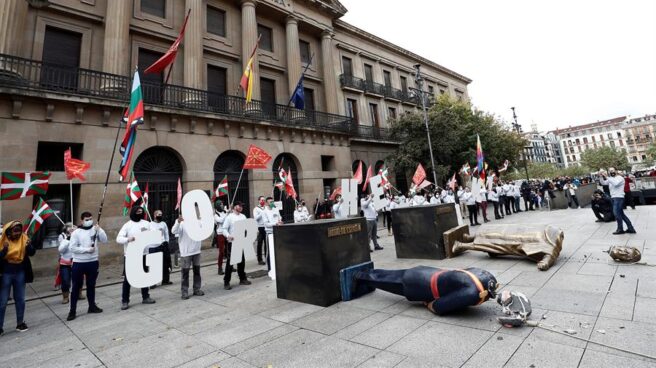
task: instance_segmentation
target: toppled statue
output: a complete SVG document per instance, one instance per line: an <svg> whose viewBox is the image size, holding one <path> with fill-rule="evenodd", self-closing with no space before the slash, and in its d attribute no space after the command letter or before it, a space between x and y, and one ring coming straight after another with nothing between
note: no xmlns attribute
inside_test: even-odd
<svg viewBox="0 0 656 368"><path fill-rule="evenodd" d="M487 225L481 228L475 237L468 234L463 234L460 241L455 241L447 245L451 249L447 253L454 255L470 250L486 252L491 256L512 255L531 259L536 262L539 270L548 270L555 262L561 251L564 237L564 232L560 229L550 225L531 225L521 224L519 225Z"/></svg>
<svg viewBox="0 0 656 368"><path fill-rule="evenodd" d="M407 300L423 302L430 311L436 314L441 315L464 309L469 306L475 306L495 297L498 286L497 280L490 272L477 268L470 268L459 270L448 270L424 266L420 266L409 269L391 270L373 269L373 262L367 262L361 264L342 269L340 275L342 299L347 301L377 289L383 290L398 295L404 296Z"/></svg>
<svg viewBox="0 0 656 368"><path fill-rule="evenodd" d="M617 262L628 263L635 263L641 261L641 252L637 248L628 246L612 246L608 252L610 256L613 260Z"/></svg>
<svg viewBox="0 0 656 368"><path fill-rule="evenodd" d="M504 290L497 297L497 301L502 307L503 317L498 317L497 320L505 327L520 327L527 323L529 317L532 312L532 309L530 301L526 295L520 292Z"/></svg>

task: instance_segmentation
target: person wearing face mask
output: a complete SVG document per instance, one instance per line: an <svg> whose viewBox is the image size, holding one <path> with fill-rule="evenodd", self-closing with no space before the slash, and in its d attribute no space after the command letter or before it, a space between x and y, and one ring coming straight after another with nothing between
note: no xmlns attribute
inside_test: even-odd
<svg viewBox="0 0 656 368"><path fill-rule="evenodd" d="M66 223L64 230L59 236L58 251L60 256L59 259L59 266L58 273L61 284L62 300L62 304L68 304L70 292L72 273L73 255L69 246L71 236L75 229L75 226L71 223Z"/></svg>
<svg viewBox="0 0 656 368"><path fill-rule="evenodd" d="M460 201L466 204L469 213L470 225L475 226L480 225L477 220L476 200L471 191L469 187L466 187L464 193L459 197Z"/></svg>
<svg viewBox="0 0 656 368"><path fill-rule="evenodd" d="M343 204L343 198L341 194L339 194L335 196L335 202L332 207L333 215L335 219L346 219L348 214L348 210L347 206Z"/></svg>
<svg viewBox="0 0 656 368"><path fill-rule="evenodd" d="M118 233L116 240L117 243L123 245L124 249L124 257L125 257L128 245L135 240L135 236L142 232L150 229L150 225L148 221L144 220L144 211L142 207L138 206L133 206L130 211L130 221L126 222L121 228ZM124 276L122 288L122 299L121 310L125 310L129 308L130 292L131 288L126 276L125 278ZM142 302L144 304L154 304L155 300L151 299L149 293L149 287L141 288ZM125 276L125 258L123 275ZM146 248L144 252L149 252Z"/></svg>
<svg viewBox="0 0 656 368"><path fill-rule="evenodd" d="M163 220L163 213L160 209L153 212L154 221L150 222L150 229L159 231L162 235L163 242L159 246L155 245L149 248L149 253L162 252L163 254L163 272L162 285L171 285L170 277L170 273L172 269L171 256L169 246L169 239L170 241L168 226ZM155 289L155 286L150 287Z"/></svg>
<svg viewBox="0 0 656 368"><path fill-rule="evenodd" d="M69 246L73 255L72 276L72 290L70 308L69 314L66 320L70 321L76 319L76 308L83 280L86 280L88 307L88 313L102 313L103 310L95 304L95 286L99 271L98 252L97 243L107 243L107 236L104 230L98 224L94 225L92 214L86 211L81 214L82 225L72 233Z"/></svg>
<svg viewBox="0 0 656 368"><path fill-rule="evenodd" d="M268 236L273 234L273 227L278 225L282 225L283 221L279 211L276 207L274 201L272 197L267 197L266 202L267 204L265 214L265 228L268 241ZM270 271L270 259L267 253L267 267ZM302 209L299 211L304 215ZM309 216L308 219L309 222Z"/></svg>
<svg viewBox="0 0 656 368"><path fill-rule="evenodd" d="M189 299L188 289L189 283L189 274L190 268L193 268L193 296L201 296L205 295L201 288L200 258L201 256L201 242L192 239L186 231L183 217L180 215L176 221L172 228L172 233L179 235L180 262L181 271L181 298L185 300Z"/></svg>
<svg viewBox="0 0 656 368"><path fill-rule="evenodd" d="M0 236L0 271L2 274L0 285L0 336L4 333L4 321L5 313L9 298L10 292L13 292L13 296L15 304L17 324L16 330L20 332L28 331L28 328L24 321L25 303L25 293L26 283L31 283L33 279L32 267L29 258L35 254L35 249L31 244L27 235L23 233L23 225L18 221L11 221L2 227L2 236Z"/></svg>
<svg viewBox="0 0 656 368"><path fill-rule="evenodd" d="M257 250L257 257L259 265L264 265L263 256L263 252L266 253L266 249L263 249L263 245L266 237L265 224L265 213L266 201L264 196L260 196L258 199L258 204L253 210L253 217L256 221L258 225Z"/></svg>
<svg viewBox="0 0 656 368"><path fill-rule="evenodd" d="M309 222L310 221L309 214L303 210L303 206L300 202L297 206L296 210L294 212L294 222L297 223Z"/></svg>
<svg viewBox="0 0 656 368"><path fill-rule="evenodd" d="M232 247L234 229L234 225L236 222L246 220L246 216L242 214L243 208L243 203L237 200L234 204L232 212L225 218L222 229L224 235L227 241L226 246L226 252L227 262L224 277L224 290L230 290L233 288L230 284L232 274L233 266L230 262ZM247 278L245 271L245 258L242 250L242 258L237 267L237 271L240 281L239 285L250 285L251 283Z"/></svg>
<svg viewBox="0 0 656 368"><path fill-rule="evenodd" d="M604 172L600 181L601 185L608 185L610 191L613 210L613 213L617 222L617 230L612 234L617 235L626 233L635 234L636 232L631 222L624 212L623 207L625 196L624 190L625 180L621 175L617 175L615 168L609 168L610 177L607 177ZM623 228L623 224L625 221L627 225L627 231L625 232Z"/></svg>
<svg viewBox="0 0 656 368"><path fill-rule="evenodd" d="M304 200L303 199L300 203L302 208L302 210L305 214L307 217L309 222L312 218L312 216L311 216Z"/></svg>

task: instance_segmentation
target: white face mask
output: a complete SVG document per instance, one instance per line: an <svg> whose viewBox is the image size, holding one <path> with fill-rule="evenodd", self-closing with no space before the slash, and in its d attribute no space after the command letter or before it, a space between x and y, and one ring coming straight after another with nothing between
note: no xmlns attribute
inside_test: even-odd
<svg viewBox="0 0 656 368"><path fill-rule="evenodd" d="M91 227L93 224L93 220L85 220L83 223L84 226L87 227Z"/></svg>

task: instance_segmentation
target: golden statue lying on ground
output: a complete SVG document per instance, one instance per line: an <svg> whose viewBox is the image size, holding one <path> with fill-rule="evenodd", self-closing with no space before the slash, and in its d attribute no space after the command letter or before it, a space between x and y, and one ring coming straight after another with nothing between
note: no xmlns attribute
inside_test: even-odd
<svg viewBox="0 0 656 368"><path fill-rule="evenodd" d="M459 227L451 230L462 233L459 240L449 237L445 232L445 244L449 247L446 254L454 256L467 250L487 252L492 257L499 255L513 255L528 258L538 263L538 270L547 270L554 264L561 251L564 235L561 229L548 225L487 225L483 226L475 237L463 232L463 228Z"/></svg>

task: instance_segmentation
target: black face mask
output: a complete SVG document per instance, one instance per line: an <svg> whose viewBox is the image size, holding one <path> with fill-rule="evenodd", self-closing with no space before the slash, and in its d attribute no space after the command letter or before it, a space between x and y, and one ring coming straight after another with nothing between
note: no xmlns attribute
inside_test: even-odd
<svg viewBox="0 0 656 368"><path fill-rule="evenodd" d="M139 213L135 211L130 214L130 219L135 222L138 222L143 219L143 213Z"/></svg>
<svg viewBox="0 0 656 368"><path fill-rule="evenodd" d="M162 221L163 217L164 216L159 215L154 218L158 221Z"/></svg>

